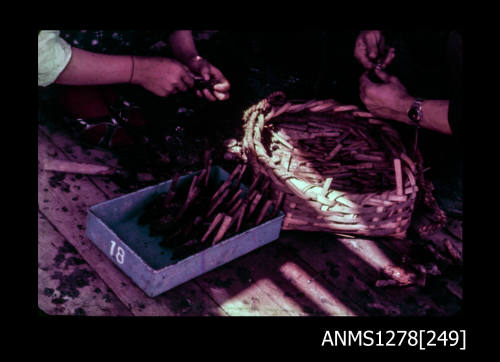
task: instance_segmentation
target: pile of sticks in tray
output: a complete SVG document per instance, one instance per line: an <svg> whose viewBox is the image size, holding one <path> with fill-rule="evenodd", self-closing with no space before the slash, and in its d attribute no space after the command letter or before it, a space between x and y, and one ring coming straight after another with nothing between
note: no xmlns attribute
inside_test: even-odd
<svg viewBox="0 0 500 362"><path fill-rule="evenodd" d="M256 176L246 192L241 187L241 181L247 170L247 164L238 164L227 179L218 183L211 176L212 161L208 152L205 156L205 168L198 174L193 176L188 189L178 187L179 176L174 176L170 190L159 195L146 207L144 212L139 219L139 224L149 225L151 236L164 236L161 245L172 250L172 259L180 259L200 251L221 241L262 223L276 216L283 199L284 194L278 194L277 199L272 199L270 180L265 180L260 174Z"/></svg>

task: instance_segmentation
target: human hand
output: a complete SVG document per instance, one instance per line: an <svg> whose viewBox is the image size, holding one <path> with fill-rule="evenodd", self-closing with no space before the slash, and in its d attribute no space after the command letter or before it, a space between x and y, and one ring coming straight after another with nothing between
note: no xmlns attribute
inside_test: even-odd
<svg viewBox="0 0 500 362"><path fill-rule="evenodd" d="M362 64L365 69L373 69L378 66L380 69L384 69L391 63L395 56L395 48L390 48L386 54L385 43L385 39L381 31L375 30L369 31L362 31L358 36L356 40L354 54L355 58Z"/></svg>
<svg viewBox="0 0 500 362"><path fill-rule="evenodd" d="M190 69L193 73L201 75L203 79L209 81L212 77L217 82L212 89L204 88L196 91L197 97L204 97L210 101L223 100L227 100L229 96L230 83L224 76L220 70L203 58L196 56L191 59L187 64Z"/></svg>
<svg viewBox="0 0 500 362"><path fill-rule="evenodd" d="M392 76L381 70L375 68L374 73L384 83L375 83L370 80L366 71L360 78L360 97L365 106L374 116L389 119L396 120L408 123L409 119L407 113L416 98L409 95L406 89L396 76Z"/></svg>
<svg viewBox="0 0 500 362"><path fill-rule="evenodd" d="M180 91L184 92L194 86L194 80L189 70L186 66L175 60L169 58L155 57L134 57L134 71L132 77L131 83L139 85L157 95L164 97L175 94Z"/></svg>

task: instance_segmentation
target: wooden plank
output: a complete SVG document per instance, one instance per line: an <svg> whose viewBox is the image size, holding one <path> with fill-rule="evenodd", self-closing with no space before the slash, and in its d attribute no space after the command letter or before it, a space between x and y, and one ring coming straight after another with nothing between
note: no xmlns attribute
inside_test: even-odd
<svg viewBox="0 0 500 362"><path fill-rule="evenodd" d="M134 315L226 315L200 287L192 281L184 284L155 298L149 298L98 249L85 235L86 216L88 207L107 200L109 198L91 182L89 177L78 178L73 175L67 175L61 180L54 179L54 173L39 170L38 185L38 199L41 211L67 240L79 251L82 256ZM43 132L38 133L38 143L39 161L50 153L59 150Z"/></svg>
<svg viewBox="0 0 500 362"><path fill-rule="evenodd" d="M197 278L196 281L204 290L206 290L228 315L235 316L290 316L289 312L273 300L265 290L269 290L269 282L263 279L255 278L250 270L244 266L238 264L237 260L211 271Z"/></svg>
<svg viewBox="0 0 500 362"><path fill-rule="evenodd" d="M344 305L332 292L332 286L328 284L324 278L311 268L298 257L283 252L285 246L279 238L278 240L255 251L250 254L239 259L234 262L235 266L248 270L255 280L266 281L261 283L261 289L277 304L293 316L325 315L338 316L359 315L363 313L361 309L352 310Z"/></svg>
<svg viewBox="0 0 500 362"><path fill-rule="evenodd" d="M68 159L73 161L96 164L100 164L119 168L118 159L109 151L103 149L91 148L85 148L75 142L73 138L64 131L55 129L50 131L46 126L40 125L38 130L53 143L56 147L52 147L48 155L49 158ZM98 176L87 178L91 181L110 198L121 196L123 193L117 185L110 181L108 176ZM67 175L78 179L82 177L78 175Z"/></svg>
<svg viewBox="0 0 500 362"><path fill-rule="evenodd" d="M377 297L378 293L373 286L377 278L373 268L364 262L358 259L355 266L351 264L352 260L347 259L348 255L352 257L352 253L332 237L321 233L301 234L290 235L288 231L282 237L284 242L287 247L286 252L291 253L300 257L332 286L331 292L348 307L359 315L398 315L402 312L397 308L389 305L388 301ZM372 270L374 274L368 274L357 269L362 266L366 270Z"/></svg>
<svg viewBox="0 0 500 362"><path fill-rule="evenodd" d="M42 214L38 212L38 307L49 315L70 315L109 316L131 316L132 314L119 300L103 281L81 257L77 250L59 234Z"/></svg>
<svg viewBox="0 0 500 362"><path fill-rule="evenodd" d="M367 261L373 254L364 254L362 239L346 239L339 241L332 235L317 233L313 236L305 233L301 237L296 232L292 237L288 232L282 235L283 240L288 240L289 244L295 253L311 266L315 270L324 275L327 280L337 288L334 294L348 306L352 303L362 308L371 315L399 315L412 316L425 315L429 313L441 314L454 313L443 309L444 307L434 302L430 296L417 286L376 288L374 282L383 277L381 270L386 263L383 256L378 256L374 262ZM351 246L346 245L351 242Z"/></svg>

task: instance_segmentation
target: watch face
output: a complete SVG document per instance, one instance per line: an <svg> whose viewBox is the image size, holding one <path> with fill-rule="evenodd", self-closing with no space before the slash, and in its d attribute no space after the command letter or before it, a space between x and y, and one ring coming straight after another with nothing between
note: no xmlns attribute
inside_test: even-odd
<svg viewBox="0 0 500 362"><path fill-rule="evenodd" d="M417 121L418 119L418 112L415 108L411 108L408 113L409 118L413 121Z"/></svg>

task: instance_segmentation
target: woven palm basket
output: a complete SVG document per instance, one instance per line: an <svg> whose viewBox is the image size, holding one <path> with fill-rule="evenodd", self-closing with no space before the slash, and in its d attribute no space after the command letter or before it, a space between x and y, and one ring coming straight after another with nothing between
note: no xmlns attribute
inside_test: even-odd
<svg viewBox="0 0 500 362"><path fill-rule="evenodd" d="M363 112L355 106L342 105L333 100L309 101L288 101L282 92L276 92L244 112L244 133L242 143L243 156L251 165L255 174L262 173L272 181L273 194L284 196L281 206L286 215L283 224L283 230L327 231L337 233L370 236L383 236L404 237L409 226L418 192L416 163L409 157L397 132L385 122L374 118L370 113Z"/></svg>

